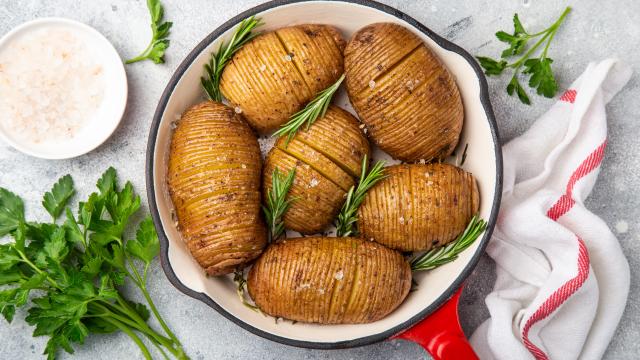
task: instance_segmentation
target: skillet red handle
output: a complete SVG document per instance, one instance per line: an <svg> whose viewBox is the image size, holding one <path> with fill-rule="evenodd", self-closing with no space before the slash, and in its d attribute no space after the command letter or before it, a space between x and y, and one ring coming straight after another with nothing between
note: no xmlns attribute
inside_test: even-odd
<svg viewBox="0 0 640 360"><path fill-rule="evenodd" d="M436 360L454 360L478 359L473 349L467 340L463 332L459 321L458 308L459 300L463 286L444 304L432 314L417 324L392 338L412 341L422 346Z"/></svg>

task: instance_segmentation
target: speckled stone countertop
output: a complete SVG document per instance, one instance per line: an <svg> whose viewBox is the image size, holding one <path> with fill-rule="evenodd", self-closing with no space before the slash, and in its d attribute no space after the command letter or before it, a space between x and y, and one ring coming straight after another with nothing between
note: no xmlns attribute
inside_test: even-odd
<svg viewBox="0 0 640 360"><path fill-rule="evenodd" d="M629 0L610 2L594 0L571 1L487 0L436 0L432 1L384 0L383 2L409 14L436 32L465 48L471 53L495 56L503 46L492 35L499 29L510 30L512 13L518 12L526 26L539 29L553 22L567 5L573 6L574 10L557 36L550 51L561 88L566 88L584 69L589 62L615 56L622 58L634 67L635 74L626 87L608 106L609 144L600 177L586 206L602 217L617 234L631 266L631 291L624 316L605 356L609 359L636 359L640 351L640 224L640 197L634 191L640 188L640 149L638 145L640 109L639 97L640 25L635 16L640 13L640 2ZM211 31L231 17L264 1L261 0L164 0L167 19L174 22L165 65L157 65L147 62L126 66L129 84L128 108L119 129L107 142L91 153L71 160L49 161L26 156L0 142L0 186L11 189L25 199L29 218L45 220L45 215L39 205L42 193L62 175L71 173L82 196L87 195L102 172L109 166L114 165L123 179L131 179L146 204L144 162L148 131L157 102L172 73L188 52ZM354 349L327 351L300 349L278 344L253 335L227 320L206 305L181 293L169 284L156 260L152 268L149 286L161 312L182 341L192 359L420 359L429 358L419 346L403 341L389 341ZM49 16L67 17L92 25L109 39L124 58L132 57L147 44L149 34L147 9L143 0L78 1L74 0L0 0L0 36L26 20ZM491 78L489 82L490 93L503 142L523 133L554 101L533 96L533 105L528 107L507 96L504 89L507 78ZM489 315L483 301L495 281L493 260L485 256L469 280L461 301L461 317L465 331L469 335ZM31 337L32 329L23 321L24 313L19 312L11 325L0 321L0 359L40 359L46 339ZM90 336L85 345L76 349L75 359L130 359L142 357L137 348L124 334Z"/></svg>

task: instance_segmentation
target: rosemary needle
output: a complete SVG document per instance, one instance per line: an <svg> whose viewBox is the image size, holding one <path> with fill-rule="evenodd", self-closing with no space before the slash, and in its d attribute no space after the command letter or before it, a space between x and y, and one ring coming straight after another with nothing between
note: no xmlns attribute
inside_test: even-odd
<svg viewBox="0 0 640 360"><path fill-rule="evenodd" d="M267 202L262 207L269 230L269 242L275 241L283 234L285 229L284 225L283 216L289 208L292 202L297 199L287 198L288 193L293 183L295 175L295 168L291 169L286 176L280 172L276 167L272 175L272 186L267 193Z"/></svg>
<svg viewBox="0 0 640 360"><path fill-rule="evenodd" d="M240 23L228 44L222 42L217 52L211 54L210 62L205 65L206 76L201 77L201 83L210 100L222 102L222 95L219 88L221 76L225 66L235 53L245 44L260 34L252 32L254 29L262 24L261 19L251 16Z"/></svg>
<svg viewBox="0 0 640 360"><path fill-rule="evenodd" d="M473 243L486 228L487 222L475 215L471 220L464 232L458 236L456 240L444 246L432 249L419 256L415 257L411 262L411 269L415 271L430 270L457 259L459 254Z"/></svg>
<svg viewBox="0 0 640 360"><path fill-rule="evenodd" d="M379 181L386 177L384 174L385 161L378 161L367 174L367 166L368 162L366 154L363 159L362 170L360 181L357 187L352 186L347 194L346 200L340 212L336 221L336 233L338 237L344 237L358 234L356 227L357 217L357 210L363 201L367 191Z"/></svg>
<svg viewBox="0 0 640 360"><path fill-rule="evenodd" d="M316 97L301 110L291 116L289 121L281 126L281 128L272 135L275 136L287 136L285 144L286 146L291 141L301 126L306 125L307 130L318 118L323 117L331 101L334 94L337 90L345 77L344 73L333 85L318 93Z"/></svg>

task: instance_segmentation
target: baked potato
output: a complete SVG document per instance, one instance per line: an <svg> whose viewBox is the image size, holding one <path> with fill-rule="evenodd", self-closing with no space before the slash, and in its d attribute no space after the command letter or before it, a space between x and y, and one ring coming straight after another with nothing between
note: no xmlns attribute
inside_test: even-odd
<svg viewBox="0 0 640 360"><path fill-rule="evenodd" d="M284 216L284 223L286 228L306 234L318 233L331 223L345 200L345 196L360 174L363 158L370 151L368 142L358 127L358 121L349 113L335 106L330 106L324 116L307 129L302 128L287 145L285 136L278 139L266 159L264 169L263 182L264 196L266 197L271 186L273 172L277 167L281 173L287 173L295 167L296 172L293 184L288 194L289 198L295 199Z"/></svg>
<svg viewBox="0 0 640 360"><path fill-rule="evenodd" d="M476 181L471 174L453 165L433 163L389 166L385 170L386 177L369 190L358 211L358 228L363 238L376 241L393 249L404 251L420 251L443 245L455 239L466 227L479 208L479 194Z"/></svg>
<svg viewBox="0 0 640 360"><path fill-rule="evenodd" d="M336 28L326 25L315 25L308 24L286 27L262 34L243 46L226 66L221 76L220 91L234 106L240 108L252 127L263 133L274 130L287 121L289 117L301 109L321 91L333 84L344 73L343 60L344 40Z"/></svg>
<svg viewBox="0 0 640 360"><path fill-rule="evenodd" d="M287 240L270 245L264 253L255 263L249 272L247 285L250 296L261 310L270 315L302 322L326 324L344 324L367 323L381 319L398 307L407 295L411 286L411 270L408 263L399 252L387 248L377 243L354 238L307 237Z"/></svg>
<svg viewBox="0 0 640 360"><path fill-rule="evenodd" d="M222 104L209 101L194 106L187 110L178 121L171 140L168 171L168 189L175 208L179 230L191 253L209 275L219 275L228 273L259 256L266 244L266 229L260 213L260 192L261 156L256 136L243 118L232 109Z"/></svg>
<svg viewBox="0 0 640 360"><path fill-rule="evenodd" d="M351 102L359 117L366 126L370 136L380 148L395 158L407 162L443 158L451 154L458 142L463 123L464 112L460 94L453 77L438 58L419 37L400 25L389 23L377 23L364 27L355 33L344 50L345 58L346 87Z"/></svg>

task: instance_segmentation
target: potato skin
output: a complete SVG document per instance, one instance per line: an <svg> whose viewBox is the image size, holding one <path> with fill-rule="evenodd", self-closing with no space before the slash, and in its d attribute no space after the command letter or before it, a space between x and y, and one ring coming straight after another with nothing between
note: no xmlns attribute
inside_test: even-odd
<svg viewBox="0 0 640 360"><path fill-rule="evenodd" d="M225 105L209 101L193 106L184 113L178 122L171 141L168 171L168 187L176 212L179 230L191 253L209 275L219 275L228 273L259 256L266 244L266 229L260 213L260 186L261 163L260 151L256 136L240 115Z"/></svg>
<svg viewBox="0 0 640 360"><path fill-rule="evenodd" d="M287 121L289 117L302 108L320 91L328 87L336 81L344 71L343 56L345 42L336 28L326 25L305 24L282 28L260 35L242 47L227 65L222 75L220 87L223 94L235 107L239 107L252 127L263 133L274 130Z"/></svg>
<svg viewBox="0 0 640 360"><path fill-rule="evenodd" d="M248 290L251 297L262 311L270 315L302 322L326 324L353 324L374 322L384 317L397 308L408 294L411 286L411 270L409 265L400 253L376 243L356 238L307 237L287 240L270 245L250 270L248 278Z"/></svg>
<svg viewBox="0 0 640 360"><path fill-rule="evenodd" d="M345 49L345 63L346 85L350 100L360 119L366 124L370 136L380 148L395 158L407 162L443 158L451 154L458 142L463 122L464 112L461 97L454 79L434 53L424 44L420 38L407 29L399 25L390 23L377 23L364 27L355 33Z"/></svg>
<svg viewBox="0 0 640 360"><path fill-rule="evenodd" d="M359 128L357 120L347 112L333 105L328 108L324 117L317 120L309 129L298 132L287 146L284 138L280 138L267 156L263 172L263 195L265 199L272 186L272 175L275 168L285 174L296 167L296 175L288 196L295 199L284 216L285 228L305 234L312 234L320 232L330 224L337 214L344 201L346 194L357 178L354 174L359 174L363 157L370 153L369 144Z"/></svg>
<svg viewBox="0 0 640 360"><path fill-rule="evenodd" d="M426 164L396 165L385 168L385 173L388 177L376 184L367 194L358 211L358 228L363 238L374 240L393 249L404 251L416 251L427 250L451 242L465 229L473 215L477 213L479 208L479 194L476 181L470 173L450 164Z"/></svg>

